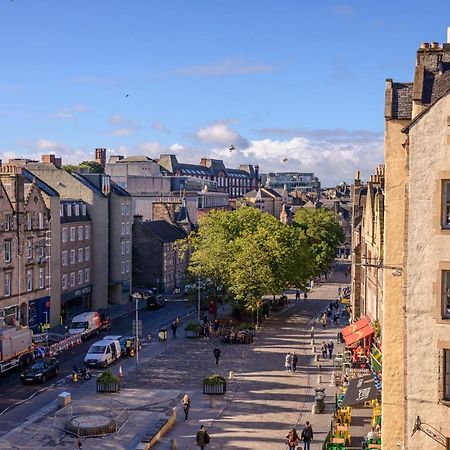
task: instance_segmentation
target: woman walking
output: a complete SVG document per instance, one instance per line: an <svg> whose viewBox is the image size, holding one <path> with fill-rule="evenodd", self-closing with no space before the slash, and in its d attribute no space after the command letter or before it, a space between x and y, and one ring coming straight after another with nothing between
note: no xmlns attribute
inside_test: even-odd
<svg viewBox="0 0 450 450"><path fill-rule="evenodd" d="M286 444L288 445L288 449L291 450L296 450L299 442L299 437L297 432L295 428L292 428L286 437Z"/></svg>
<svg viewBox="0 0 450 450"><path fill-rule="evenodd" d="M182 403L185 416L185 421L187 421L190 407L190 399L188 394L187 393L183 396Z"/></svg>
<svg viewBox="0 0 450 450"><path fill-rule="evenodd" d="M292 358L290 353L287 353L285 359L285 370L289 372L291 371Z"/></svg>

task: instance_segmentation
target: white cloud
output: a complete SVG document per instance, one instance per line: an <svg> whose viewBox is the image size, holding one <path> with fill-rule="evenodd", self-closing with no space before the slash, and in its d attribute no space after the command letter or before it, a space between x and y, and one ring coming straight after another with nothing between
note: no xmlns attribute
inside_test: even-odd
<svg viewBox="0 0 450 450"><path fill-rule="evenodd" d="M225 59L215 62L188 66L179 68L174 70L175 75L192 76L213 76L236 75L271 72L275 70L276 66L264 63L254 63L232 58L230 59Z"/></svg>
<svg viewBox="0 0 450 450"><path fill-rule="evenodd" d="M115 114L110 117L109 122L114 128L108 132L109 135L118 137L122 137L131 135L135 133L139 129L139 125L133 121L126 119L119 114Z"/></svg>
<svg viewBox="0 0 450 450"><path fill-rule="evenodd" d="M78 114L83 113L88 111L86 107L82 105L75 105L75 106L67 108L65 108L59 111L55 114L55 117L59 119L70 120L74 119L76 118Z"/></svg>
<svg viewBox="0 0 450 450"><path fill-rule="evenodd" d="M238 132L229 127L228 122L224 121L217 121L203 128L198 129L196 133L196 137L200 142L216 146L219 146L227 148L231 145L240 149L247 148L249 144L247 140L241 136Z"/></svg>
<svg viewBox="0 0 450 450"><path fill-rule="evenodd" d="M350 16L354 14L354 10L348 5L342 4L338 5L337 5L330 9L329 10L330 13L336 16Z"/></svg>

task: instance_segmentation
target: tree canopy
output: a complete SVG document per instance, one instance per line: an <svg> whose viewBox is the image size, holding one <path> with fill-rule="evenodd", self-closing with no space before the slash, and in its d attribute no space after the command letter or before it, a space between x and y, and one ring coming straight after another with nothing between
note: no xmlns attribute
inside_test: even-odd
<svg viewBox="0 0 450 450"><path fill-rule="evenodd" d="M71 173L73 172L80 171L90 173L103 173L103 166L95 161L83 161L78 165L65 165L64 164L63 169Z"/></svg>

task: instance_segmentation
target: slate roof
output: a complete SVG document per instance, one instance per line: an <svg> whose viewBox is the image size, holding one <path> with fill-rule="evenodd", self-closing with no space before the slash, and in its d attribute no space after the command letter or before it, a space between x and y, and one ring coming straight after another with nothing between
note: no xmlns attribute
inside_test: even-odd
<svg viewBox="0 0 450 450"><path fill-rule="evenodd" d="M187 236L181 229L164 220L155 220L151 221L143 221L142 224L144 228L158 238L162 242L167 243L171 243L177 241L177 240L186 238Z"/></svg>
<svg viewBox="0 0 450 450"><path fill-rule="evenodd" d="M131 196L128 192L110 179L110 188L113 193L120 196Z"/></svg>
<svg viewBox="0 0 450 450"><path fill-rule="evenodd" d="M401 119L410 120L412 117L412 103L413 83L402 83L394 82L392 86L392 118L397 119Z"/></svg>
<svg viewBox="0 0 450 450"><path fill-rule="evenodd" d="M22 174L24 178L31 182L35 182L38 188L44 192L48 195L52 197L56 197L60 194L54 189L35 175L26 169L22 169Z"/></svg>

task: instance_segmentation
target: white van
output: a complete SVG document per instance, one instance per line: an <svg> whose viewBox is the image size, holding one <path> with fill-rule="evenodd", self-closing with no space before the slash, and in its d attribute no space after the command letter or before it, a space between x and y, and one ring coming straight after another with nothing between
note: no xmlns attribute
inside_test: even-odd
<svg viewBox="0 0 450 450"><path fill-rule="evenodd" d="M93 366L106 367L118 359L121 355L121 349L119 341L116 339L102 339L91 346L88 352L85 357L84 361L85 365L89 366Z"/></svg>
<svg viewBox="0 0 450 450"><path fill-rule="evenodd" d="M83 338L86 338L93 334L98 334L101 327L101 323L100 316L98 312L86 312L73 317L71 324L68 331L70 335L74 335L81 334Z"/></svg>

